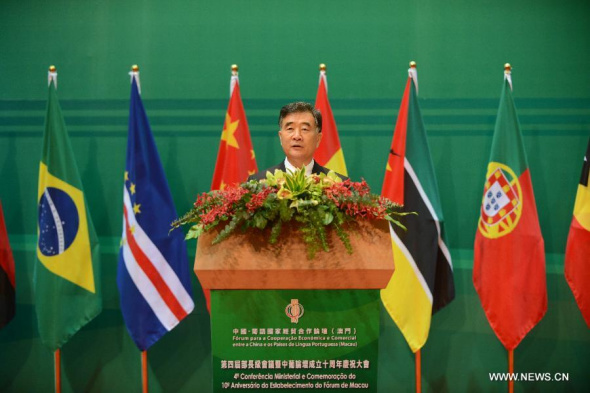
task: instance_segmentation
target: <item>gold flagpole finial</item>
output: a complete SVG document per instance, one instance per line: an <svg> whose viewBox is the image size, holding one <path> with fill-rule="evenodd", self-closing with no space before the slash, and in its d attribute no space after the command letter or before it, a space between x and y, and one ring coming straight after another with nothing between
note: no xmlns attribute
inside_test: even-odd
<svg viewBox="0 0 590 393"><path fill-rule="evenodd" d="M231 67L232 75L237 76L238 74L239 68L237 64L232 64Z"/></svg>
<svg viewBox="0 0 590 393"><path fill-rule="evenodd" d="M139 66L135 64L131 66L131 71L129 72L130 78L130 82L132 83L134 78L135 78L139 94L141 94L141 89L139 77Z"/></svg>
<svg viewBox="0 0 590 393"><path fill-rule="evenodd" d="M409 64L410 68L416 68L417 64L415 61L411 61Z"/></svg>
<svg viewBox="0 0 590 393"><path fill-rule="evenodd" d="M510 72L511 74L512 65L511 67L510 63L505 63L504 68L505 73L509 74Z"/></svg>
<svg viewBox="0 0 590 393"><path fill-rule="evenodd" d="M55 66L54 65L50 65L48 69L48 86L50 86L52 80L54 82L54 86L57 90L57 70Z"/></svg>
<svg viewBox="0 0 590 393"><path fill-rule="evenodd" d="M327 68L326 64L322 63L319 66L319 70L322 71L326 72Z"/></svg>

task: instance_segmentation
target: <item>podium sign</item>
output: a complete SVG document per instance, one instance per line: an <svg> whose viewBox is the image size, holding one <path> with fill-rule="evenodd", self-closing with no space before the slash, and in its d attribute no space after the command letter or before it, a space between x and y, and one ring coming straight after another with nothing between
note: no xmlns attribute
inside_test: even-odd
<svg viewBox="0 0 590 393"><path fill-rule="evenodd" d="M377 392L377 364L379 325L379 290L387 285L394 270L389 224L385 221L359 220L349 225L350 241L355 253L349 254L333 230L327 234L331 252L318 252L313 260L307 258L307 248L295 227L285 226L276 245L268 244L268 231L252 231L234 234L219 244L211 245L219 230L200 235L195 260L195 271L203 288L211 289L211 315L214 392L279 392L305 390L333 392L353 389L365 392Z"/></svg>
<svg viewBox="0 0 590 393"><path fill-rule="evenodd" d="M211 298L211 310L214 392L279 392L303 390L311 390L321 392L334 392L352 389L364 392L377 392L378 339L379 335L379 290L213 290Z"/></svg>

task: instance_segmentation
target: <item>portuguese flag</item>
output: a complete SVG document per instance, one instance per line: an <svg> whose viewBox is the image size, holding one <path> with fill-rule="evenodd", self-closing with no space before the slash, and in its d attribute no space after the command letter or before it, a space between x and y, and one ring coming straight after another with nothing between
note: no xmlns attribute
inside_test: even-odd
<svg viewBox="0 0 590 393"><path fill-rule="evenodd" d="M445 235L443 216L436 179L416 92L416 76L415 69L410 69L410 76L407 81L399 112L386 168L382 191L382 195L399 204L404 204L403 211L419 213L405 217L403 222L408 231L395 227L390 230L394 255L395 271L386 288L381 291L381 298L384 306L402 333L413 352L420 350L427 340L429 332L432 314L444 307L453 300L455 295L452 262Z"/></svg>
<svg viewBox="0 0 590 393"><path fill-rule="evenodd" d="M78 170L57 96L54 79L50 83L43 144L43 151L39 168L38 201L38 239L37 252L38 262L34 266L34 275L33 279L39 331L42 342L53 350L59 349L74 333L100 313L102 306L100 283L99 249L96 234L88 211Z"/></svg>
<svg viewBox="0 0 590 393"><path fill-rule="evenodd" d="M588 327L590 327L590 192L589 187L590 165L588 161L590 157L590 139L588 145L583 165L582 173L576 197L574 209L574 216L572 220L568 237L565 258L565 276Z"/></svg>
<svg viewBox="0 0 590 393"><path fill-rule="evenodd" d="M473 282L488 320L495 333L507 350L513 350L545 314L547 307L544 243L539 224L530 174L508 74L505 79L496 122L491 153L486 175L474 250Z"/></svg>
<svg viewBox="0 0 590 393"><path fill-rule="evenodd" d="M320 79L315 104L315 108L319 110L322 115L322 138L319 146L315 153L314 158L319 164L344 176L348 176L344 157L339 138L336 124L328 98L327 78L324 70L320 70Z"/></svg>

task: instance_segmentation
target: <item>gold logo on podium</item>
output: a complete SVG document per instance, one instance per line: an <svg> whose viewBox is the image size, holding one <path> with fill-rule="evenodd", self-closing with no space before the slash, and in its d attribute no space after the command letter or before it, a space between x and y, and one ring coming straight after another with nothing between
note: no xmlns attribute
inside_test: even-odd
<svg viewBox="0 0 590 393"><path fill-rule="evenodd" d="M291 302L285 309L286 316L290 318L292 323L298 323L299 318L303 317L304 312L304 308L298 301L298 299L291 299Z"/></svg>

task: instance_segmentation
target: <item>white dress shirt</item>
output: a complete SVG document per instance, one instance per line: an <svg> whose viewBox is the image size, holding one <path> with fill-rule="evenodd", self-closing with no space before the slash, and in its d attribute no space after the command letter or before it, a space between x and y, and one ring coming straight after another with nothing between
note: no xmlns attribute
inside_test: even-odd
<svg viewBox="0 0 590 393"><path fill-rule="evenodd" d="M289 172L295 172L300 169L298 168L297 168L290 163L286 157L284 162L286 170ZM312 174L312 170L314 165L314 160L312 159L309 164L305 166L305 174L306 176L310 176Z"/></svg>

